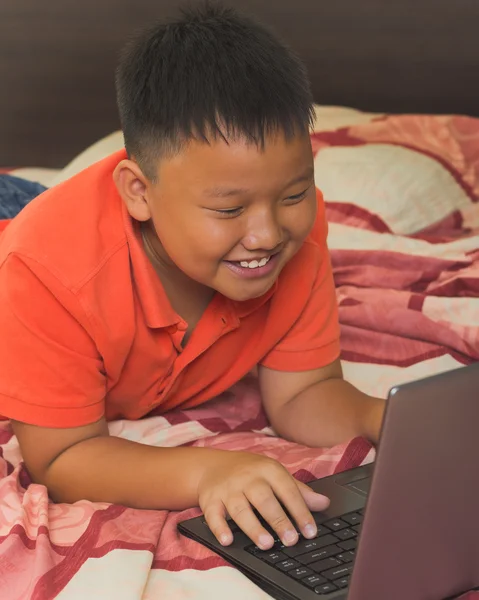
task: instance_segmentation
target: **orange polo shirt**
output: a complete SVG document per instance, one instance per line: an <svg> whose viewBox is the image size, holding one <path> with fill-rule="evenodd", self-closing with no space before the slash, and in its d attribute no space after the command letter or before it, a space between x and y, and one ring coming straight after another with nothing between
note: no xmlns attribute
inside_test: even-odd
<svg viewBox="0 0 479 600"><path fill-rule="evenodd" d="M322 198L318 192L319 211L315 229L266 295L250 301L236 302L216 293L183 349L181 343L187 324L172 308L160 281L143 250L138 224L130 218L112 180L113 169L126 155L121 150L36 198L9 224L0 236L0 415L45 427L73 427L92 423L104 416L108 419L138 419L159 406L161 411L197 406L223 392L259 364L280 371L301 371L326 366L339 356L339 333L335 292L326 244L327 229Z"/></svg>

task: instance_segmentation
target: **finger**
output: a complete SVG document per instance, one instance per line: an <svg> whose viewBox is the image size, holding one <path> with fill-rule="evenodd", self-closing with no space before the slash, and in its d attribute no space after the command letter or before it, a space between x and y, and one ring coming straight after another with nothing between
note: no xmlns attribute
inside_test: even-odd
<svg viewBox="0 0 479 600"><path fill-rule="evenodd" d="M220 502L213 504L206 507L203 511L205 519L211 531L221 545L226 546L231 544L233 540L233 535L227 523L226 516L226 511L224 505Z"/></svg>
<svg viewBox="0 0 479 600"><path fill-rule="evenodd" d="M293 519L303 535L307 538L314 538L317 534L317 527L305 497L315 506L325 507L328 501L322 497L313 501L312 496L316 494L311 490L309 495L300 482L297 481L290 475L287 480L279 486L275 487L275 492L278 498L285 507Z"/></svg>
<svg viewBox="0 0 479 600"><path fill-rule="evenodd" d="M226 504L226 508L230 516L248 537L260 548L265 550L271 548L274 544L274 539L266 529L262 525L254 513L250 503L244 494L241 494L230 498Z"/></svg>
<svg viewBox="0 0 479 600"><path fill-rule="evenodd" d="M296 529L275 495L270 485L263 483L263 484L254 486L251 490L246 490L245 494L250 503L254 506L269 525L278 535L284 545L289 546L295 544L298 540L298 534Z"/></svg>
<svg viewBox="0 0 479 600"><path fill-rule="evenodd" d="M299 481L295 480L298 487L308 507L312 511L322 511L326 510L330 506L330 502L329 498L323 495L313 491L309 486Z"/></svg>

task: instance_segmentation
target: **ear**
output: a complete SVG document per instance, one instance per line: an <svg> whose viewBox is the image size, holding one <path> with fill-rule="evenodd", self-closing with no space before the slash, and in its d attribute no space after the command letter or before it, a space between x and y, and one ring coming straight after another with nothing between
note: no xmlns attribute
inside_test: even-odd
<svg viewBox="0 0 479 600"><path fill-rule="evenodd" d="M147 221L151 218L151 214L148 200L149 190L151 183L134 160L126 159L120 162L116 167L113 173L113 179L118 191L124 202L131 217L138 221Z"/></svg>

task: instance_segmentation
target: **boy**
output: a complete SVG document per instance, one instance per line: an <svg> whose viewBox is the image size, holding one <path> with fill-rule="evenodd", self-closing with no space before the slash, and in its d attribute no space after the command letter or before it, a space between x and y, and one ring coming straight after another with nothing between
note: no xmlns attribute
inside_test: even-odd
<svg viewBox="0 0 479 600"><path fill-rule="evenodd" d="M330 446L361 434L376 442L383 411L383 401L364 395L342 379L335 294L327 248L323 200L314 185L312 152L308 133L312 120L312 100L304 69L293 54L264 29L230 10L209 7L184 13L178 21L158 26L133 40L122 55L117 74L117 95L126 148L38 197L7 227L0 240L0 413L10 418L32 479L47 486L52 499L68 503L84 498L146 508L181 509L199 505L218 540L225 545L233 540L225 516L229 514L260 548L270 548L274 540L252 512L255 506L286 544L296 543L298 529L309 538L317 532L310 510L323 510L329 501L293 479L281 465L268 458L247 453L194 448L156 448L109 436L107 420L122 418L139 419L158 406L163 410L196 406L221 393L257 365L265 410L277 434L309 446Z"/></svg>

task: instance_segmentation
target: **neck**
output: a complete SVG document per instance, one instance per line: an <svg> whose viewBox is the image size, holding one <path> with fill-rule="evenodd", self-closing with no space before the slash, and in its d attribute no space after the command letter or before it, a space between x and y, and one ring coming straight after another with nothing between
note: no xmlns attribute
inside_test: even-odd
<svg viewBox="0 0 479 600"><path fill-rule="evenodd" d="M214 295L214 290L199 283L190 278L180 269L176 265L167 254L158 238L151 222L141 223L141 232L144 250L150 262L154 268L160 280L174 310L182 317L188 321L192 306L200 306L204 309Z"/></svg>

